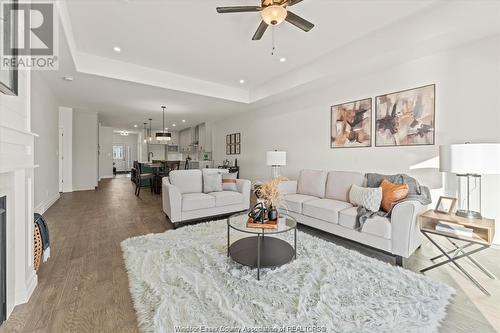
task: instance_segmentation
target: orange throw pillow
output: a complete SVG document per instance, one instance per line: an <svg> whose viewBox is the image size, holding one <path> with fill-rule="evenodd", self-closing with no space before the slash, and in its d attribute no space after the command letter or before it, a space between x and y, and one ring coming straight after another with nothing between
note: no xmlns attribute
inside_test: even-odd
<svg viewBox="0 0 500 333"><path fill-rule="evenodd" d="M390 212L394 203L407 197L409 190L409 186L406 184L398 185L391 182L385 179L380 185L382 189L382 199L381 206L384 211Z"/></svg>

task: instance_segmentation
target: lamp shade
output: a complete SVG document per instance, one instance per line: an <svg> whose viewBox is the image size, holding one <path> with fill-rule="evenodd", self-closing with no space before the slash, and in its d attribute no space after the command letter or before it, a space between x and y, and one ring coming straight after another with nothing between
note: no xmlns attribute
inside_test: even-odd
<svg viewBox="0 0 500 333"><path fill-rule="evenodd" d="M458 174L476 174L480 175L491 174L500 174L500 143L482 143L480 144L456 144L440 146L440 151L439 155L440 159L440 171Z"/></svg>
<svg viewBox="0 0 500 333"><path fill-rule="evenodd" d="M286 164L286 152L284 151L268 151L266 154L266 164L269 166L285 166Z"/></svg>

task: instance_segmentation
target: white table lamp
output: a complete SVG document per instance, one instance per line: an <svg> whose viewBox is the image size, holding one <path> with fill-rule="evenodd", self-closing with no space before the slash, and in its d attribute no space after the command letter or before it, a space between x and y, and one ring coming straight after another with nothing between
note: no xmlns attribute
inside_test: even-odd
<svg viewBox="0 0 500 333"><path fill-rule="evenodd" d="M489 143L475 144L467 143L465 144L453 144L444 146L440 146L440 171L453 173L457 175L459 184L458 189L458 196L459 206L456 215L468 218L482 218L481 213L481 175L490 174L500 174L500 143Z"/></svg>
<svg viewBox="0 0 500 333"><path fill-rule="evenodd" d="M276 151L268 151L266 154L266 163L268 166L272 166L273 178L276 178L280 176L280 167L282 166L286 166L286 152L284 151L280 151L274 150Z"/></svg>

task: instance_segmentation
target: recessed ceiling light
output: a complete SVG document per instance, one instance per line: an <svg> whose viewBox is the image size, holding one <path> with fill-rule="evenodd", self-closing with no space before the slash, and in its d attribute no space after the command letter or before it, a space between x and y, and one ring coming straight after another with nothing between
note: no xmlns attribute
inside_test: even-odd
<svg viewBox="0 0 500 333"><path fill-rule="evenodd" d="M168 131L168 128L167 127L164 129Z"/></svg>
<svg viewBox="0 0 500 333"><path fill-rule="evenodd" d="M246 81L242 79L240 80L239 81L240 84L244 84L245 82Z"/></svg>
<svg viewBox="0 0 500 333"><path fill-rule="evenodd" d="M172 124L173 127L176 127L176 124Z"/></svg>
<svg viewBox="0 0 500 333"><path fill-rule="evenodd" d="M114 45L113 50L118 53L121 52L121 48L117 46L115 46Z"/></svg>
<svg viewBox="0 0 500 333"><path fill-rule="evenodd" d="M68 81L72 81L75 79L71 76L65 76L64 75L63 80Z"/></svg>
<svg viewBox="0 0 500 333"><path fill-rule="evenodd" d="M281 57L279 61L283 63L284 61L285 63L287 59L285 57Z"/></svg>
<svg viewBox="0 0 500 333"><path fill-rule="evenodd" d="M136 128L139 126L136 124L134 124L133 127Z"/></svg>
<svg viewBox="0 0 500 333"><path fill-rule="evenodd" d="M181 121L184 123L187 121L184 119Z"/></svg>

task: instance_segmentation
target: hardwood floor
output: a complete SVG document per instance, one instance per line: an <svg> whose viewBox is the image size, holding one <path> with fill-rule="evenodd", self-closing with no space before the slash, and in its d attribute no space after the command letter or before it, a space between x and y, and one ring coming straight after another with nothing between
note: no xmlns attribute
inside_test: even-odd
<svg viewBox="0 0 500 333"><path fill-rule="evenodd" d="M142 190L140 198L134 197L134 188L128 178L120 177L101 181L98 190L63 194L60 200L45 213L51 235L51 259L41 265L38 275L38 286L27 304L17 306L9 319L0 328L0 333L7 332L137 332L136 319L128 288L128 282L119 242L129 237L151 233L159 233L171 228L161 209L161 196L152 194L147 190ZM442 327L442 332L494 332L500 329L499 315L500 311L500 280L490 280L464 261L464 265L493 293L491 297L485 296L471 284L456 270L450 267L436 269L427 274L433 278L447 283L457 290L457 294L448 310L449 314ZM300 228L305 231L385 261L392 261L392 258L348 241L305 227ZM427 258L435 254L430 244L425 243L420 250L405 263L406 268L417 270L429 264ZM496 276L500 277L499 250L491 249L476 255Z"/></svg>

